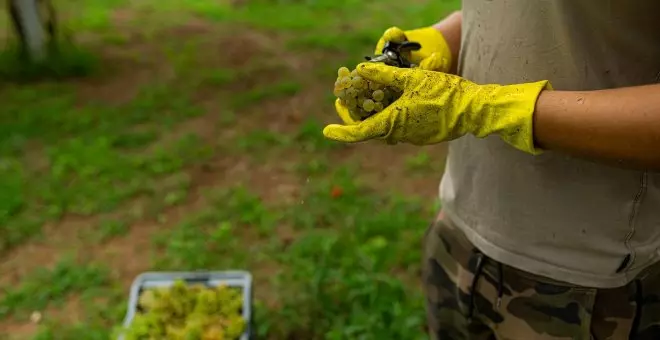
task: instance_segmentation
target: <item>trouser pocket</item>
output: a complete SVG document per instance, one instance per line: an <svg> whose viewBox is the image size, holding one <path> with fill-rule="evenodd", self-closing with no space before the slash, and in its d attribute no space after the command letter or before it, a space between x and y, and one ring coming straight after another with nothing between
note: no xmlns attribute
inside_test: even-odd
<svg viewBox="0 0 660 340"><path fill-rule="evenodd" d="M464 234L445 218L438 219L426 233L424 245L423 283L427 301L427 314L430 333L433 339L495 339L522 340L589 339L592 314L597 290L533 279L532 275L501 264L485 256L468 241Z"/></svg>

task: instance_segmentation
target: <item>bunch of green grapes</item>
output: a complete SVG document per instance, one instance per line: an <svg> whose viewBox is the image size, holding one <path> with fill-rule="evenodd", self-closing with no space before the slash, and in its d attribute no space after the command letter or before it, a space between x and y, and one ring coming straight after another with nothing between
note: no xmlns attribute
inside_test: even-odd
<svg viewBox="0 0 660 340"><path fill-rule="evenodd" d="M170 287L162 287L144 290L140 295L138 304L140 313L136 315L130 327L123 332L125 340L159 339L184 340L236 340L245 332L246 322L242 316L243 297L241 291L224 285L209 287L202 285L188 285L182 280L178 280Z"/></svg>
<svg viewBox="0 0 660 340"><path fill-rule="evenodd" d="M338 77L335 83L334 91L334 95L340 99L342 104L348 108L352 115L361 119L365 119L372 115L381 111L401 96L402 92L395 88L391 87L387 87L359 76L356 70L351 71L346 67L341 67L338 71Z"/></svg>

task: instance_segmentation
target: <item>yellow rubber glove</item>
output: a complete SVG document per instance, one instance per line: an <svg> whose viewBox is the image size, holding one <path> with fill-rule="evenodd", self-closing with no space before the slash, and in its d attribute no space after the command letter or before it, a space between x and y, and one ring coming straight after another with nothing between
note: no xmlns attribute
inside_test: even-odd
<svg viewBox="0 0 660 340"><path fill-rule="evenodd" d="M338 115L341 119L345 125L354 125L359 123L360 122L360 118L359 117L355 117L351 114L349 109L342 105L340 99L336 99L335 104L335 108Z"/></svg>
<svg viewBox="0 0 660 340"><path fill-rule="evenodd" d="M444 72L448 72L452 65L452 56L448 45L442 34L436 29L432 27L428 27L406 31L404 31L397 27L391 27L385 31L383 35L378 42L375 51L376 55L382 54L382 50L386 41L388 41L400 43L404 41L412 41L420 43L422 47L420 50L410 52L409 60L414 63L419 65L420 68L424 69Z"/></svg>
<svg viewBox="0 0 660 340"><path fill-rule="evenodd" d="M532 120L537 98L542 90L551 88L548 81L513 85L479 85L457 76L427 70L398 68L379 63L361 63L356 69L363 78L388 86L392 86L403 90L402 96L382 111L360 122L350 125L340 125L332 124L325 127L323 133L329 139L348 143L359 142L374 139L383 139L392 144L403 142L418 145L433 144L458 138L466 134L472 134L480 138L496 133L505 141L515 147L530 154L538 154L543 152L534 146Z"/></svg>
<svg viewBox="0 0 660 340"><path fill-rule="evenodd" d="M383 35L379 40L375 49L375 54L380 55L384 46L386 41L396 42L400 43L407 40L421 43L422 47L419 51L412 51L410 56L407 56L411 62L418 64L421 69L446 72L451 68L452 62L452 56L448 44L440 32L436 29L432 27L428 27L406 31L404 31L397 27L391 27L385 31ZM339 98L335 102L335 109L345 125L353 125L360 122L359 117L352 117L348 109L341 104Z"/></svg>

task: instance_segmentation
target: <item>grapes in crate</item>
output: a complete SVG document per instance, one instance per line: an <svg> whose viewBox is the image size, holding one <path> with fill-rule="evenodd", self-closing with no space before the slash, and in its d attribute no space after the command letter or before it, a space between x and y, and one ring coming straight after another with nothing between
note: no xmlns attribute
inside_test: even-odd
<svg viewBox="0 0 660 340"><path fill-rule="evenodd" d="M247 327L241 313L243 304L243 299L241 291L224 285L220 285L215 287L202 285L189 285L179 279L170 287L149 288L141 292L138 303L139 311L129 328L123 331L124 340L159 339L232 340L239 339Z"/></svg>
<svg viewBox="0 0 660 340"><path fill-rule="evenodd" d="M391 87L387 87L359 76L356 70L351 71L345 67L341 67L338 71L338 77L335 83L334 92L335 96L339 98L341 103L351 112L352 116L358 117L363 120L381 111L401 96L402 92L395 88Z"/></svg>

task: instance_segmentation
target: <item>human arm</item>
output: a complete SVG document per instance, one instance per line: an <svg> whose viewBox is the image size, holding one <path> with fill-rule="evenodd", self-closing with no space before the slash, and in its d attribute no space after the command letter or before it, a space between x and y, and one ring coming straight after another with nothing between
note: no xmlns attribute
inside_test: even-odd
<svg viewBox="0 0 660 340"><path fill-rule="evenodd" d="M553 150L598 161L617 162L619 166L660 170L660 85L651 85L593 91L542 91L538 98L533 117L533 132L535 144L542 149Z"/></svg>
<svg viewBox="0 0 660 340"><path fill-rule="evenodd" d="M345 142L358 142L376 138L393 143L403 142L418 145L433 144L455 139L467 134L481 138L494 134L517 149L530 154L540 154L545 150L553 150L599 161L616 161L624 167L660 170L660 84L598 91L553 91L549 81L507 85L489 84L480 85L458 76L419 69L402 69L375 63L362 63L357 68L360 77L402 90L402 96L382 111L356 124L347 126L329 125L323 130L327 138Z"/></svg>
<svg viewBox="0 0 660 340"><path fill-rule="evenodd" d="M334 140L351 143L374 139L383 139L390 143L404 142L419 145L433 144L455 139L467 134L481 138L491 135L497 135L512 146L526 153L541 154L545 150L553 150L597 161L615 161L622 167L660 170L660 84L608 90L575 92L569 91L553 91L548 81L508 85L488 84L480 85L454 75L417 69L402 69L374 63L362 63L357 69L360 76L371 81L398 88L404 94L387 108L363 121L343 126L332 124L323 129L325 136Z"/></svg>
<svg viewBox="0 0 660 340"><path fill-rule="evenodd" d="M452 62L448 72L455 75L457 71L458 59L461 43L461 35L462 15L462 11L455 11L433 26L437 30L441 33L447 43L448 46L451 53L451 58Z"/></svg>

